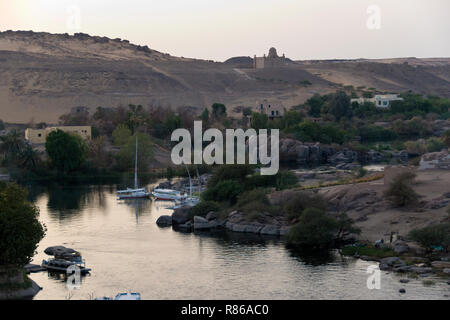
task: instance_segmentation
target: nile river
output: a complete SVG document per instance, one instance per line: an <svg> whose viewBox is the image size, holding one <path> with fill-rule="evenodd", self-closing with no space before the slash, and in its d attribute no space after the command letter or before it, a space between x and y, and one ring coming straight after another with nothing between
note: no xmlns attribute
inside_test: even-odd
<svg viewBox="0 0 450 320"><path fill-rule="evenodd" d="M171 214L171 210L164 208L164 204L149 200L119 201L115 195L116 185L95 185L91 186L72 186L30 187L30 199L40 208L40 220L47 226L47 234L40 244L33 262L39 264L46 256L43 251L47 246L62 245L79 250L92 272L82 279L81 288L73 290L68 288L63 276L52 275L46 272L32 274L31 278L43 288L34 299L90 299L103 296L114 296L120 292L140 292L143 299L449 299L450 287L445 281L437 279L433 286L423 286L422 278L412 279L406 284L399 283L400 276L381 271L381 289L368 290L367 285L367 267L374 263L340 256L336 251L325 257L301 257L289 251L281 239L229 233L213 234L189 234L176 232L169 228L159 228L155 222L160 215ZM406 288L406 294L399 294L399 288Z"/></svg>

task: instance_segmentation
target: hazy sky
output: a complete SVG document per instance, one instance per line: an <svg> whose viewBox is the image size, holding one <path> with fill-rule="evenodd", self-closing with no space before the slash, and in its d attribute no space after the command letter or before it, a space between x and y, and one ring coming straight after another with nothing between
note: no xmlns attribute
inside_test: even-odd
<svg viewBox="0 0 450 320"><path fill-rule="evenodd" d="M179 56L218 60L224 60L233 56L263 54L272 46L276 47L279 53L294 59L362 58L411 57L450 57L450 0L256 0L89 0L0 0L0 30L22 30L45 31L55 33L68 33L81 32L114 38L119 37L137 44L146 45L153 49Z"/></svg>

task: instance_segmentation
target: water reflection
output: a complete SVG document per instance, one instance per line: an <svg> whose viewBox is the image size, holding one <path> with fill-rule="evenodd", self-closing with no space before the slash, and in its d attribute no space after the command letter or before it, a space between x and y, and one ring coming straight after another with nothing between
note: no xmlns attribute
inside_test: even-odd
<svg viewBox="0 0 450 320"><path fill-rule="evenodd" d="M139 217L151 213L152 209L152 200L150 199L127 199L125 200L118 200L118 205L125 205L129 209L130 213L134 214L136 219L136 223L139 223Z"/></svg>
<svg viewBox="0 0 450 320"><path fill-rule="evenodd" d="M141 292L143 299L355 299L405 298L398 295L398 280L391 274L383 274L382 291L368 291L366 285L366 268L373 263L342 257L335 251L319 256L287 250L282 239L270 237L262 237L257 235L227 232L207 233L202 232L188 233L175 232L172 228L160 228L155 224L160 215L169 215L173 212L166 207L172 204L140 199L119 201L116 194L117 184L108 185L74 186L38 186L30 190L30 197L40 209L40 220L47 225L48 232L40 244L32 263L39 263L47 257L43 251L47 246L62 245L81 251L88 267L92 269L91 274L83 278L81 289L69 291L64 274L39 273L30 275L43 289L35 299L88 299L93 296L113 296L119 292L133 291ZM448 290L448 284L442 285L437 281L432 288L424 288L420 280L410 282L406 288L410 299L426 297L441 298ZM156 183L146 187L152 190Z"/></svg>

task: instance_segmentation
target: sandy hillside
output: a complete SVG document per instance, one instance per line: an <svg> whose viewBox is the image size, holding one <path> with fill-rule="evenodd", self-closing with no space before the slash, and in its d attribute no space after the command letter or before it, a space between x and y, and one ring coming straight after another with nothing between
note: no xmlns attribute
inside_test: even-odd
<svg viewBox="0 0 450 320"><path fill-rule="evenodd" d="M79 34L74 35L8 31L0 33L0 118L7 122L26 123L33 121L57 122L59 117L75 106L86 106L94 110L97 106L113 107L135 104L169 107L194 106L199 111L215 102L225 103L231 111L234 106L254 106L257 100L268 99L281 102L288 108L303 102L314 94L332 92L340 88L338 84L372 87L385 91L402 92L408 90L450 97L450 64L446 59L415 61L414 65L385 60L376 62L361 60L351 62L347 61L313 61L291 62L286 68L257 70L249 69L249 59L231 59L225 63L175 57L144 46L132 44L125 40ZM304 86L306 80L311 86Z"/></svg>

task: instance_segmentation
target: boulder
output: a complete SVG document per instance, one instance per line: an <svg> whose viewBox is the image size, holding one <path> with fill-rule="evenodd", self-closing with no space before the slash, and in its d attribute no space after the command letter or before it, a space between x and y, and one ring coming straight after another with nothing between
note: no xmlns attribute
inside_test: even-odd
<svg viewBox="0 0 450 320"><path fill-rule="evenodd" d="M279 232L280 236L284 236L287 235L291 227L287 226L283 226L285 227L280 227L280 228Z"/></svg>
<svg viewBox="0 0 450 320"><path fill-rule="evenodd" d="M267 225L263 227L260 232L261 235L269 235L278 236L280 233L280 229L278 226L274 225Z"/></svg>
<svg viewBox="0 0 450 320"><path fill-rule="evenodd" d="M196 224L208 223L208 220L200 216L194 216L194 224L195 224L198 223Z"/></svg>
<svg viewBox="0 0 450 320"><path fill-rule="evenodd" d="M333 165L335 165L343 163L352 163L357 161L358 159L358 153L354 151L352 151L348 149L344 149L328 158L328 162Z"/></svg>
<svg viewBox="0 0 450 320"><path fill-rule="evenodd" d="M209 221L203 217L195 216L194 219L194 225L193 223L194 230L207 230L215 228L219 226L219 222L216 220Z"/></svg>
<svg viewBox="0 0 450 320"><path fill-rule="evenodd" d="M424 154L421 159L420 164L419 170L436 169L450 169L450 155L447 150L443 150L445 151Z"/></svg>
<svg viewBox="0 0 450 320"><path fill-rule="evenodd" d="M407 243L403 241L396 241L394 245L394 252L398 254L401 254L409 252L409 247Z"/></svg>
<svg viewBox="0 0 450 320"><path fill-rule="evenodd" d="M175 209L172 215L172 223L175 225L183 224L190 220L189 213L190 207L186 206L184 207L183 207Z"/></svg>
<svg viewBox="0 0 450 320"><path fill-rule="evenodd" d="M429 273L433 271L432 268L428 267L424 267L412 266L411 268L410 266L410 271L419 274L425 274Z"/></svg>
<svg viewBox="0 0 450 320"><path fill-rule="evenodd" d="M209 221L213 220L218 219L218 214L216 212L212 211L210 212L206 215L206 219Z"/></svg>
<svg viewBox="0 0 450 320"><path fill-rule="evenodd" d="M183 224L176 225L176 228L184 231L191 231L193 227L193 223L190 221L187 222Z"/></svg>
<svg viewBox="0 0 450 320"><path fill-rule="evenodd" d="M250 233L259 234L262 229L265 226L258 224L250 224L246 226L245 231L246 233Z"/></svg>
<svg viewBox="0 0 450 320"><path fill-rule="evenodd" d="M434 261L431 263L432 267L442 269L446 268L450 268L450 261Z"/></svg>
<svg viewBox="0 0 450 320"><path fill-rule="evenodd" d="M445 268L444 270L443 268L443 273L446 274L450 274L450 268Z"/></svg>
<svg viewBox="0 0 450 320"><path fill-rule="evenodd" d="M388 257L380 260L380 264L382 264L386 265L390 267L399 266L405 266L406 264L403 260L397 257Z"/></svg>
<svg viewBox="0 0 450 320"><path fill-rule="evenodd" d="M157 219L156 224L161 227L167 227L172 225L172 216L164 215L162 216L161 216Z"/></svg>

